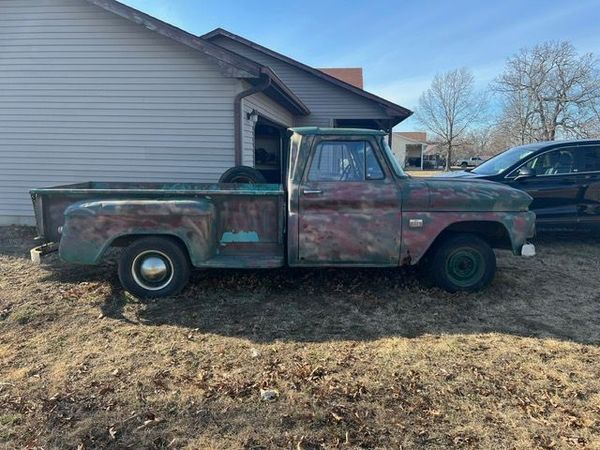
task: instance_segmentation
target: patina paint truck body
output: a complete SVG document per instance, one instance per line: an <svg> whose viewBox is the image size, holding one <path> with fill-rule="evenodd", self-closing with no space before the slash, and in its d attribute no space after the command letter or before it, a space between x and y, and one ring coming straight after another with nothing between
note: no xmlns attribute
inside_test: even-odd
<svg viewBox="0 0 600 450"><path fill-rule="evenodd" d="M483 181L412 178L405 175L393 159L383 132L368 130L297 128L292 131L284 172L284 184L251 184L105 183L93 182L31 191L40 236L46 241L59 242L60 257L69 262L96 265L110 246L129 246L139 238L168 238L183 249L192 266L227 268L269 268L285 266L397 266L417 264L447 233L472 234L495 248L508 248L518 255L534 231L535 215L527 209L531 199L526 193L495 183Z"/></svg>
<svg viewBox="0 0 600 450"><path fill-rule="evenodd" d="M31 191L43 222L37 221L45 237L58 242L60 255L65 261L82 264L96 264L100 262L105 251L117 241L129 240L136 236L170 236L179 240L188 251L191 263L197 267L216 265L226 267L277 267L284 264L284 192L279 185L261 185L117 183L91 183Z"/></svg>

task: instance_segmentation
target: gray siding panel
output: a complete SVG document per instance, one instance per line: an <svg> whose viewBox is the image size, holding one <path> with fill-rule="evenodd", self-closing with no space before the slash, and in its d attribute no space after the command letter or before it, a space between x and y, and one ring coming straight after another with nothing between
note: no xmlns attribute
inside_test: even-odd
<svg viewBox="0 0 600 450"><path fill-rule="evenodd" d="M232 51L270 67L287 86L302 100L311 111L310 116L296 118L296 126L333 126L333 119L387 119L388 117L379 105L371 101L319 78L298 68L223 36L220 36L211 41Z"/></svg>
<svg viewBox="0 0 600 450"><path fill-rule="evenodd" d="M28 188L93 180L136 181L184 181L215 182L222 172L233 165L233 98L241 88L239 80L224 77L213 62L201 54L81 0L0 0L0 222L31 222L32 212Z"/></svg>

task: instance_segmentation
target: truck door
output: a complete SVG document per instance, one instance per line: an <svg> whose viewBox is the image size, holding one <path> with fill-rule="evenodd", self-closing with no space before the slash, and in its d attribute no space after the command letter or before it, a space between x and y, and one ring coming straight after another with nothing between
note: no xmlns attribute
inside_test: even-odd
<svg viewBox="0 0 600 450"><path fill-rule="evenodd" d="M372 265L381 266L398 264L401 239L401 199L399 186L392 177L375 139L368 137L347 137L333 138L317 137L299 188L298 265Z"/></svg>

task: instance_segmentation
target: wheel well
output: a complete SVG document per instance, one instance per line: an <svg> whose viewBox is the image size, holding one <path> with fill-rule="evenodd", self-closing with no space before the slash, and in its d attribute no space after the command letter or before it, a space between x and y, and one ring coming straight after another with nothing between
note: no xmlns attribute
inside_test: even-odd
<svg viewBox="0 0 600 450"><path fill-rule="evenodd" d="M190 258L189 250L187 246L183 240L179 237L174 235L166 234L131 234L117 237L110 243L110 247L126 247L135 241L140 239L149 238L159 238L168 239L172 241L178 245L184 250L186 255Z"/></svg>
<svg viewBox="0 0 600 450"><path fill-rule="evenodd" d="M429 248L428 253L434 249L450 235L459 233L474 234L489 244L491 248L502 249L512 249L512 243L507 229L502 223L490 221L465 221L451 224L440 233Z"/></svg>

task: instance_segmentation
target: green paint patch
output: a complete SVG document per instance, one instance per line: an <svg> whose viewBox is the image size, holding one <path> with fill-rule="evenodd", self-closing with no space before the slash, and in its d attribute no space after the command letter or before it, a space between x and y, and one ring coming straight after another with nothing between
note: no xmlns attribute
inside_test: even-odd
<svg viewBox="0 0 600 450"><path fill-rule="evenodd" d="M259 237L256 231L241 231L239 232L224 232L222 236L220 241L222 244L231 243L237 243L242 242L246 243L251 242L259 242Z"/></svg>

